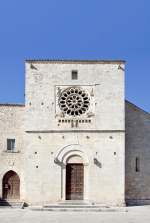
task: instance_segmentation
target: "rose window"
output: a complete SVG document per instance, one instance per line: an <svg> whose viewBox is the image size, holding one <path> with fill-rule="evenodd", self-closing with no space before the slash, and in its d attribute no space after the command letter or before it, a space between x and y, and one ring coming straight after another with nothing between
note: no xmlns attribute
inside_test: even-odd
<svg viewBox="0 0 150 223"><path fill-rule="evenodd" d="M71 116L79 116L83 114L89 109L90 103L90 99L88 95L83 89L79 88L69 88L62 92L61 97L60 95L59 105L61 109L65 113Z"/></svg>

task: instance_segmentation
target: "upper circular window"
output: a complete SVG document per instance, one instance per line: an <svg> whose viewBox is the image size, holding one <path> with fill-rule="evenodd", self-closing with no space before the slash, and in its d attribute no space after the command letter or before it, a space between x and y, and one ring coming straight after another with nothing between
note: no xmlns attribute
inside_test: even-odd
<svg viewBox="0 0 150 223"><path fill-rule="evenodd" d="M61 109L62 110L67 114L71 116L79 116L83 114L89 109L90 103L90 99L88 95L83 89L79 88L75 88L71 87L62 92L62 93L59 100L59 105Z"/></svg>

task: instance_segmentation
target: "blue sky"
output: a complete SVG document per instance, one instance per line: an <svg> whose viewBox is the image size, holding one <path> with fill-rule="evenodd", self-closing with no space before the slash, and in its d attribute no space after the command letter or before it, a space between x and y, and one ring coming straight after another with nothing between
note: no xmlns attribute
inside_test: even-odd
<svg viewBox="0 0 150 223"><path fill-rule="evenodd" d="M150 113L150 11L150 0L127 0L125 1L117 0L28 0L24 1L16 0L1 0L0 3L0 103L24 103L25 83L25 59L99 59L126 60L126 67L125 71L126 77L126 99L138 106L144 110Z"/></svg>

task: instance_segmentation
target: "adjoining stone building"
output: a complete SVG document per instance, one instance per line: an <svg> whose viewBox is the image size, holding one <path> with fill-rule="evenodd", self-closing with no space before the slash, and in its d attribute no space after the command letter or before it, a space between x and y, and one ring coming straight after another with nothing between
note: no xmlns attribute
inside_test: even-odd
<svg viewBox="0 0 150 223"><path fill-rule="evenodd" d="M26 82L25 105L18 105L0 104L0 111L0 198L19 198L31 205L40 205L48 203L57 203L61 200L88 200L98 204L117 205L123 206L127 203L144 204L150 204L150 114L143 111L134 105L125 100L124 79L125 61L113 61L99 60L95 61L51 60L26 60Z"/></svg>

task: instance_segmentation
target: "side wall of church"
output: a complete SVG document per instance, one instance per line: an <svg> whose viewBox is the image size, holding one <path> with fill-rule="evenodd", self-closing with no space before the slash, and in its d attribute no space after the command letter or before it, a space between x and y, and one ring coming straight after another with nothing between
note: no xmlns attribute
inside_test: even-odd
<svg viewBox="0 0 150 223"><path fill-rule="evenodd" d="M150 115L133 105L127 101L126 100L125 113L125 121L126 119L125 125L126 127L125 142L125 192L126 202L130 204L150 204ZM136 158L140 159L139 160L138 168L136 171Z"/></svg>
<svg viewBox="0 0 150 223"><path fill-rule="evenodd" d="M3 104L5 105L0 105L0 198L2 198L3 190L2 185L3 177L8 171L12 170L16 172L19 175L20 179L20 198L24 200L25 194L25 142L25 129L24 125L25 123L24 116L24 112L25 108L24 105L7 105ZM15 151L13 152L7 150L7 139L15 139Z"/></svg>

